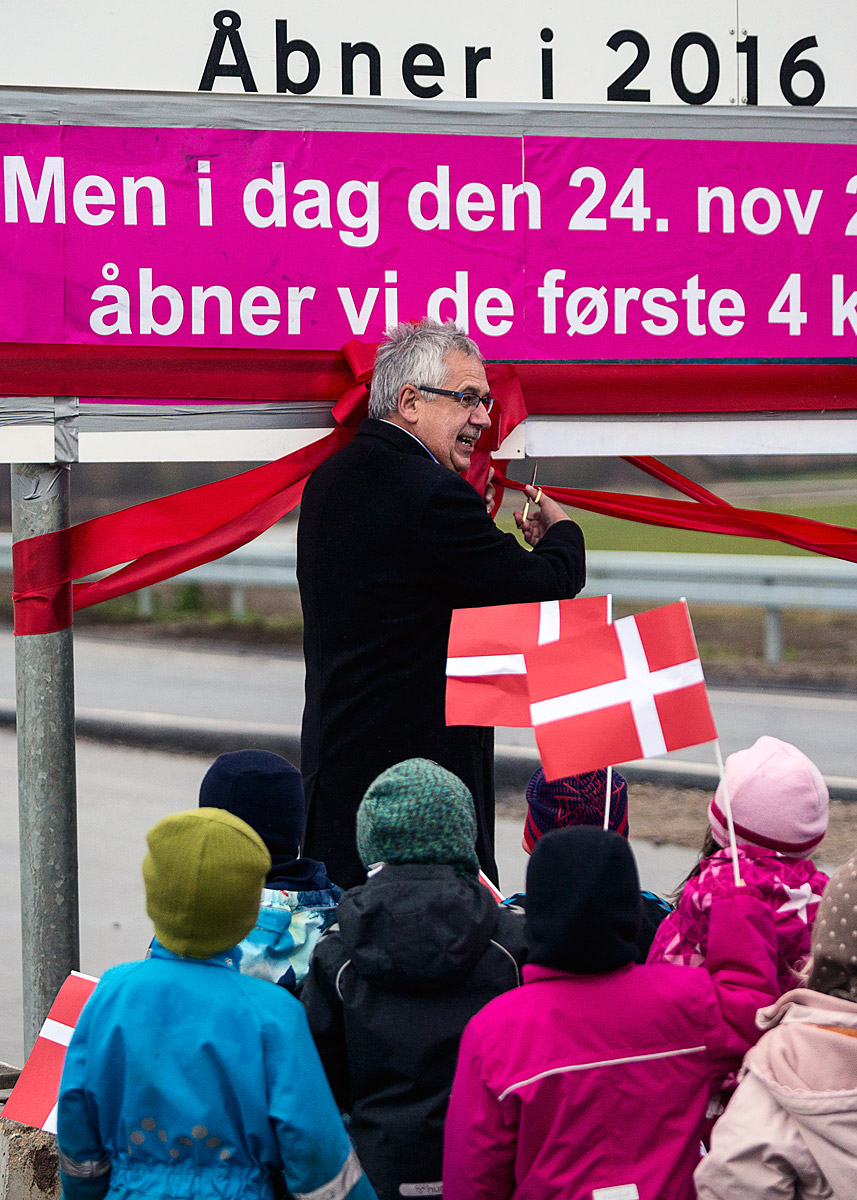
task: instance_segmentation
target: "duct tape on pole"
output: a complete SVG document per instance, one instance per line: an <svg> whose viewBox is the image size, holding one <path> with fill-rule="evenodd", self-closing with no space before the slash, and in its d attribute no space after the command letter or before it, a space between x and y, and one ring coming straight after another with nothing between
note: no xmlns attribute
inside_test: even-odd
<svg viewBox="0 0 857 1200"><path fill-rule="evenodd" d="M70 970L79 969L79 935L73 636L71 628L54 633L20 636L15 639L16 698L22 926L24 1041L29 1053L52 1002ZM69 466L65 464L14 464L11 469L13 542L68 526L69 511Z"/></svg>

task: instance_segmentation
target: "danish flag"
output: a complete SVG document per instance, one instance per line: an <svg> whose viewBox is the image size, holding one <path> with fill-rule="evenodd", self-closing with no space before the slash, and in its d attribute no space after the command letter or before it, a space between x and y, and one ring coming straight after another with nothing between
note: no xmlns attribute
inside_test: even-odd
<svg viewBox="0 0 857 1200"><path fill-rule="evenodd" d="M681 602L615 621L582 637L532 649L525 654L531 716L546 777L550 780L717 739L717 732L709 706L705 684L686 604Z"/></svg>
<svg viewBox="0 0 857 1200"><path fill-rule="evenodd" d="M529 697L524 653L538 646L581 635L606 624L609 618L609 596L525 603L454 610L451 623L447 664L446 725L471 725L525 727L530 726Z"/></svg>
<svg viewBox="0 0 857 1200"><path fill-rule="evenodd" d="M68 1046L83 1007L98 982L96 978L73 971L62 986L53 1003L20 1076L3 1110L3 1117L54 1133L57 1127L57 1104L62 1071Z"/></svg>

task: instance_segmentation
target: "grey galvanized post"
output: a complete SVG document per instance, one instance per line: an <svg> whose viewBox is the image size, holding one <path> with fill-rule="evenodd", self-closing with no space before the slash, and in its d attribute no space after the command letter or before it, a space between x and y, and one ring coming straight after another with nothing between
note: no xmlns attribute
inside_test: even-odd
<svg viewBox="0 0 857 1200"><path fill-rule="evenodd" d="M79 967L79 931L73 646L71 628L59 632L18 636L15 641L17 733L22 922L23 997L25 1050L29 1053L54 997L70 971ZM68 526L69 472L68 465L12 465L12 522L13 542Z"/></svg>
<svg viewBox="0 0 857 1200"><path fill-rule="evenodd" d="M232 586L230 590L230 614L233 620L240 622L244 620L247 614L246 597L246 592L244 588L239 586Z"/></svg>
<svg viewBox="0 0 857 1200"><path fill-rule="evenodd" d="M768 606L765 610L764 656L766 662L773 663L781 661L783 648L782 625L782 613L778 607Z"/></svg>

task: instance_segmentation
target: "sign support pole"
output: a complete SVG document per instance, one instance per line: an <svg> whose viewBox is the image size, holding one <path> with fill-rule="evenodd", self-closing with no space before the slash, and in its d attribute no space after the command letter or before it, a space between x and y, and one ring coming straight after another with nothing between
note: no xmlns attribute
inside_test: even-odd
<svg viewBox="0 0 857 1200"><path fill-rule="evenodd" d="M29 1054L56 994L71 970L79 969L79 936L73 634L71 628L57 632L16 637L15 648L24 1030L25 1053ZM67 527L69 514L69 465L57 464L14 464L11 469L13 542Z"/></svg>

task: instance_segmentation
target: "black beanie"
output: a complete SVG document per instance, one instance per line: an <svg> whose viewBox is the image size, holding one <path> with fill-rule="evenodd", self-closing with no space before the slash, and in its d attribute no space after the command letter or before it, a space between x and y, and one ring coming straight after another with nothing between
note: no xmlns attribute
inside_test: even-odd
<svg viewBox="0 0 857 1200"><path fill-rule="evenodd" d="M530 962L577 974L609 973L637 960L636 941L642 918L642 903L635 860L627 840L619 834L589 826L576 826L549 832L536 843L527 869L526 918Z"/></svg>
<svg viewBox="0 0 857 1200"><path fill-rule="evenodd" d="M297 858L305 820L304 796L300 771L280 755L263 750L247 749L220 755L208 770L201 784L199 800L200 807L223 808L251 826L263 840L275 865Z"/></svg>

